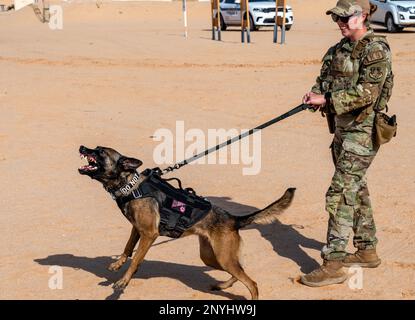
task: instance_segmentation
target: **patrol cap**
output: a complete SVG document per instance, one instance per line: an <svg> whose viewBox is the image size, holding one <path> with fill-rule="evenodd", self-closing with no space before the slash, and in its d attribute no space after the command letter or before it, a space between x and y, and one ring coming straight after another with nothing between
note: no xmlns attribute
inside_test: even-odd
<svg viewBox="0 0 415 320"><path fill-rule="evenodd" d="M357 13L366 13L370 15L371 14L377 9L377 6L371 5L369 1L370 0L339 0L334 8L331 9L326 12L327 15L334 14L343 17L351 16Z"/></svg>

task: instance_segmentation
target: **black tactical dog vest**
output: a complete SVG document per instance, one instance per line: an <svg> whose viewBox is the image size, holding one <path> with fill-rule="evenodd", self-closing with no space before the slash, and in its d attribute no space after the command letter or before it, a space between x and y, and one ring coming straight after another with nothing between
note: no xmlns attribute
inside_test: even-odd
<svg viewBox="0 0 415 320"><path fill-rule="evenodd" d="M148 197L152 197L158 201L160 218L159 231L160 235L176 238L180 237L182 233L191 227L203 218L211 209L211 203L207 200L197 195L193 189L189 188L183 189L180 180L176 178L166 179L161 178L159 170L147 169L142 173L147 178L137 186L132 187L128 196L113 196L124 215L124 208L125 204L133 200ZM167 182L169 180L176 180L180 188L176 188Z"/></svg>

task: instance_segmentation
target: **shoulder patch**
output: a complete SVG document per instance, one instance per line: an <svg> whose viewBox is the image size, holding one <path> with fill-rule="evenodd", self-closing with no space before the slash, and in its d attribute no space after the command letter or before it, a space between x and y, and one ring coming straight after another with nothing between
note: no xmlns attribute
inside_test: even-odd
<svg viewBox="0 0 415 320"><path fill-rule="evenodd" d="M364 60L364 64L367 65L372 64L379 61L383 60L387 58L386 54L383 50L377 49L376 50L370 51L367 55Z"/></svg>
<svg viewBox="0 0 415 320"><path fill-rule="evenodd" d="M376 82L380 81L384 76L385 72L384 68L380 66L371 66L373 67L369 67L368 74L371 80L375 81Z"/></svg>

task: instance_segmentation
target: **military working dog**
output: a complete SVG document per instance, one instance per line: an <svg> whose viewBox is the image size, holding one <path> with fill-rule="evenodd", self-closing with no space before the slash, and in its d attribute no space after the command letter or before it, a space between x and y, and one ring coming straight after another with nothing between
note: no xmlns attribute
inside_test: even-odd
<svg viewBox="0 0 415 320"><path fill-rule="evenodd" d="M252 299L258 299L258 290L257 285L244 271L239 260L239 252L241 240L238 230L251 224L269 224L277 220L278 215L290 206L295 192L295 188L288 188L282 197L265 208L244 216L235 216L214 204L210 210L202 219L185 231L181 236L198 235L200 246L200 256L203 262L208 266L228 272L231 276L229 280L215 284L210 289L215 290L221 290L231 287L238 279L249 289ZM131 234L123 252L118 260L109 266L109 270L116 271L124 264L133 253L135 246L139 241L138 247L127 270L121 279L114 284L114 289L122 289L126 287L151 246L159 235L160 216L159 211L159 202L153 196L139 199L132 199L121 209L132 225ZM142 165L142 161L134 158L124 156L113 149L105 147L98 147L91 149L81 146L79 150L81 157L86 159L89 163L78 169L80 174L88 176L100 182L106 190L113 190L120 189L124 186L138 185L147 179L144 174L139 174L137 180L137 169Z"/></svg>

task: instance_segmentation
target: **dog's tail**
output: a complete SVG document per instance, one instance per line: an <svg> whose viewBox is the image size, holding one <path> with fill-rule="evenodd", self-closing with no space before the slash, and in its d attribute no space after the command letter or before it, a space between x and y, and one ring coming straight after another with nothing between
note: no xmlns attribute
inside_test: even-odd
<svg viewBox="0 0 415 320"><path fill-rule="evenodd" d="M282 213L286 209L290 206L295 193L296 188L288 188L282 197L271 204L265 208L257 211L251 214L245 216L237 217L237 228L239 229L251 224L270 224L278 220L278 215Z"/></svg>

